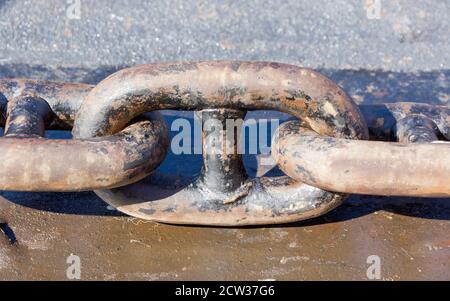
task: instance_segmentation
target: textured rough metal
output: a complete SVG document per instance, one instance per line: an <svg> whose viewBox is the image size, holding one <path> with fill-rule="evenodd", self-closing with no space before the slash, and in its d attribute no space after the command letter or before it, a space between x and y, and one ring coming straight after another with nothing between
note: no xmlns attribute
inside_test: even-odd
<svg viewBox="0 0 450 301"><path fill-rule="evenodd" d="M299 122L293 121L282 124L279 128L277 138L273 143L272 153L279 166L286 174L299 181L327 190L345 193L396 196L450 197L450 143L419 143L415 144L395 143L376 141L358 141L321 136L301 126Z"/></svg>
<svg viewBox="0 0 450 301"><path fill-rule="evenodd" d="M71 130L75 116L80 107L82 102L93 86L85 84L71 83L64 83L40 80L26 79L0 79L0 100L4 99L3 106L1 106L3 114L5 114L6 106L6 102L10 102L16 97L22 95L30 95L44 99L50 107L54 115L52 120L46 129L56 129ZM4 121L0 125L4 125Z"/></svg>
<svg viewBox="0 0 450 301"><path fill-rule="evenodd" d="M435 123L430 119L424 116L413 114L402 119L397 123L396 128L396 135L399 142L408 143L422 143L431 142L439 140L438 135L439 135L439 131Z"/></svg>
<svg viewBox="0 0 450 301"><path fill-rule="evenodd" d="M359 107L366 121L370 131L371 138L385 140L396 140L396 125L404 118L412 115L423 116L434 122L440 133L445 139L450 140L450 107L446 106L431 105L423 103L399 102L395 103L361 105Z"/></svg>
<svg viewBox="0 0 450 301"><path fill-rule="evenodd" d="M203 128L202 143L203 165L198 181L199 185L213 191L226 194L237 190L247 181L247 176L243 162L241 153L237 147L241 145L238 141L241 137L242 126L236 126L231 133L226 130L227 120L234 121L244 119L247 112L227 109L215 109L211 110L203 110L198 113L202 121L202 130Z"/></svg>
<svg viewBox="0 0 450 301"><path fill-rule="evenodd" d="M117 134L100 138L73 140L54 140L42 138L46 128L59 129L69 129L82 101L93 86L81 84L58 83L43 81L15 79L2 79L0 83L0 94L4 100L1 107L2 121L5 125L5 137L0 138L0 148L2 152L2 160L0 160L0 189L20 191L77 191L116 187L140 180L156 168L165 157L168 145L168 134L165 122L160 114L156 112L142 115Z"/></svg>
<svg viewBox="0 0 450 301"><path fill-rule="evenodd" d="M219 62L175 63L144 65L119 71L98 84L88 95L76 117L73 133L75 137L87 138L115 133L133 118L144 112L162 109L191 110L209 109L202 114L219 117L224 128L226 116L233 119L239 116L238 110L276 110L294 115L302 120L320 134L357 139L368 139L367 127L356 104L334 83L322 75L312 70L284 64L265 62L217 61ZM167 223L218 225L225 226L284 223L315 217L325 213L339 205L347 195L324 191L292 180L287 177L246 180L241 160L234 145L235 152L228 157L222 150L218 156L204 153L204 167L198 180L181 182L162 175L125 187L109 190L95 191L99 196L119 210L133 216ZM223 136L210 134L207 130L203 135L203 151L212 147L213 140L226 143Z"/></svg>
<svg viewBox="0 0 450 301"><path fill-rule="evenodd" d="M13 136L44 136L45 132L45 127L51 119L51 109L46 101L41 98L29 95L21 95L11 100L7 105L7 118L5 126L5 135L10 137Z"/></svg>
<svg viewBox="0 0 450 301"><path fill-rule="evenodd" d="M8 137L0 138L0 148L2 152L2 160L0 160L0 190L29 191L80 191L121 186L142 179L158 166L165 156L168 144L165 121L159 118L150 118L146 120L141 120L134 123L115 135L97 138L78 140L59 140L38 138L14 137Z"/></svg>
<svg viewBox="0 0 450 301"><path fill-rule="evenodd" d="M138 183L116 189L96 191L98 195L119 210L135 217L162 222L180 224L196 224L228 226L286 223L311 218L322 215L340 205L347 195L329 192L295 181L286 176L273 178L265 177L248 179L245 170L240 153L237 148L237 133L241 131L237 128L234 137L226 134L226 120L243 117L246 113L228 109L201 110L203 129L203 166L198 178L180 180L179 178L159 173L154 174ZM216 121L214 126L219 128L210 129L205 125L212 120Z"/></svg>
<svg viewBox="0 0 450 301"><path fill-rule="evenodd" d="M137 66L119 71L99 83L89 94L78 112L73 131L74 137L87 138L115 133L121 129L133 118L144 112L163 109L192 110L223 108L240 110L275 110L290 114L306 121L313 130L320 134L355 139L368 139L367 127L357 106L343 90L330 80L316 71L291 65L268 62L211 61L205 62L169 63Z"/></svg>

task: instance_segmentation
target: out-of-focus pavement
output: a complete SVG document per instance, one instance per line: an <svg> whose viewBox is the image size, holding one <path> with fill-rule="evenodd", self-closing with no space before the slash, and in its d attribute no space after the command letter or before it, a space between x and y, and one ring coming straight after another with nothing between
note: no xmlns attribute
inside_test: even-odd
<svg viewBox="0 0 450 301"><path fill-rule="evenodd" d="M123 0L119 1L97 0L44 0L22 1L0 0L0 77L31 77L43 79L96 83L111 73L123 67L139 64L166 61L230 59L237 60L268 60L295 64L318 69L340 84L358 103L417 101L445 104L449 102L450 30L450 2L445 0L410 1L406 0L345 0L328 1L324 0L252 1L167 1Z"/></svg>
<svg viewBox="0 0 450 301"><path fill-rule="evenodd" d="M136 64L168 61L221 59L278 61L315 68L332 78L359 103L410 101L449 105L450 47L450 2L445 0L413 1L380 0L380 15L370 1L360 0L312 1L208 1L80 0L80 15L76 9L76 1L37 0L29 1L0 0L0 77L20 77L96 83L117 69ZM67 258L71 253L80 256L82 264L82 279L142 279L146 280L241 279L367 279L368 255L378 255L381 260L381 275L384 280L427 279L450 279L450 200L353 196L343 205L321 218L286 226L229 229L161 225L130 218L110 210L94 193L27 193L1 192L0 206L0 279L66 279ZM171 155L162 169L182 174L184 168L200 167L198 158L191 162Z"/></svg>
<svg viewBox="0 0 450 301"><path fill-rule="evenodd" d="M53 0L32 0L16 1L2 0L0 6L0 61L4 63L31 63L40 65L111 66L178 60L238 59L245 60L271 60L308 66L337 69L382 69L394 71L403 71L448 69L450 65L450 31L448 17L450 10L450 2L446 0L413 1L407 0L379 0L381 10L379 16L371 0L328 0L246 1L125 0L114 1L104 0L80 0L80 15L67 1Z"/></svg>

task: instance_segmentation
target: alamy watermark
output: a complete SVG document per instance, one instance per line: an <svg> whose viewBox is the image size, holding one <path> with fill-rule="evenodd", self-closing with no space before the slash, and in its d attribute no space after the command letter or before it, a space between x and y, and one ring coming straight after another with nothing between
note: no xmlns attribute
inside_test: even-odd
<svg viewBox="0 0 450 301"><path fill-rule="evenodd" d="M68 19L75 20L80 20L81 18L81 0L67 0L68 7L67 7L66 11L66 15Z"/></svg>
<svg viewBox="0 0 450 301"><path fill-rule="evenodd" d="M276 130L280 123L279 119L248 119L244 121L243 119L228 119L224 122L221 120L211 118L205 121L202 126L198 117L195 117L193 124L188 119L180 118L174 120L171 125L171 131L176 133L172 139L171 144L171 150L175 155L188 154L200 154L204 153L209 154L247 154L254 155L258 154L267 155L271 153L271 142L274 138ZM213 137L208 145L202 147L202 130L207 135Z"/></svg>
<svg viewBox="0 0 450 301"><path fill-rule="evenodd" d="M381 278L381 258L377 255L371 255L367 257L366 263L369 265L366 272L366 275L369 280L380 280Z"/></svg>
<svg viewBox="0 0 450 301"><path fill-rule="evenodd" d="M66 270L66 277L70 280L80 280L81 278L81 260L79 256L73 254L69 254L71 255L67 257L66 262L69 266Z"/></svg>
<svg viewBox="0 0 450 301"><path fill-rule="evenodd" d="M381 0L364 0L364 5L366 12L366 14L367 18L372 20L375 19L380 19L381 17L381 9L382 5Z"/></svg>

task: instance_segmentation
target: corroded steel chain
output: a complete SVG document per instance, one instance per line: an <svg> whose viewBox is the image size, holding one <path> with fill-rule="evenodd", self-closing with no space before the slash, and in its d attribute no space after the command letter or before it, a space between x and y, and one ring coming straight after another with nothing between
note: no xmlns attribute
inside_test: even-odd
<svg viewBox="0 0 450 301"><path fill-rule="evenodd" d="M5 135L0 140L0 148L4 157L0 161L0 189L22 191L77 191L116 187L140 180L151 172L165 157L168 141L166 124L158 113L142 115L121 131L113 135L102 138L71 140L42 139L45 129L70 129L82 101L93 87L82 84L67 84L21 79L2 79L0 83L0 90L3 100L2 122L5 126Z"/></svg>
<svg viewBox="0 0 450 301"><path fill-rule="evenodd" d="M378 133L393 130L394 138L401 143L347 140L320 136L296 122L289 122L280 126L278 140L273 143L273 154L281 169L288 175L295 179L322 189L347 193L379 195L433 197L450 197L450 143L438 143L440 135L444 139L450 139L450 108L410 103L397 103L374 106L363 106L362 108L373 132Z"/></svg>
<svg viewBox="0 0 450 301"><path fill-rule="evenodd" d="M121 211L133 216L168 223L218 225L227 226L284 223L320 216L341 204L349 193L385 195L436 197L450 197L450 144L444 140L450 140L450 120L448 107L414 103L403 103L357 106L345 92L334 83L315 71L290 65L265 62L223 62L175 63L144 65L122 70L110 76L95 86L21 79L0 79L1 125L5 126L5 134L0 143L3 156L0 162L0 189L27 191L70 191L93 190L103 199ZM272 155L287 176L250 178L246 174L241 155L237 150L239 126L234 138L203 127L203 168L198 178L176 181L169 175L153 172L165 158L169 142L167 127L157 109L197 110L204 125L210 120L219 120L219 126L225 131L227 121L242 119L249 110L274 110L290 114L299 120L284 123L278 129L272 144ZM72 129L73 140L56 140L43 138L46 129ZM219 153L207 152L220 144ZM231 145L232 153L224 150Z"/></svg>

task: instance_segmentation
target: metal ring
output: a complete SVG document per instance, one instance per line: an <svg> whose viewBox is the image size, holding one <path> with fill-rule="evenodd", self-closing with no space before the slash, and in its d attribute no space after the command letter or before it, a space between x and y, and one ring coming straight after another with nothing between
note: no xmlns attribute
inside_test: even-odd
<svg viewBox="0 0 450 301"><path fill-rule="evenodd" d="M276 135L277 140L273 145L272 153L276 162L283 171L292 178L323 189L344 193L395 196L436 197L450 197L450 143L422 143L437 140L434 123L429 119L418 119L416 115L409 115L417 118L412 120L403 118L397 124L397 138L403 141L411 142L410 135L421 136L421 139L413 139L416 143L412 144L375 141L359 141L328 137L323 137L303 127L297 121L289 122L280 126ZM437 160L431 159L437 156Z"/></svg>
<svg viewBox="0 0 450 301"><path fill-rule="evenodd" d="M53 124L55 128L67 128L83 96L91 87L87 85L79 85L31 81L23 80L1 80L0 85L0 95L5 94L8 100L5 119L5 136L0 139L0 148L2 152L2 160L0 160L0 189L19 191L77 191L116 187L138 181L150 173L165 157L168 144L168 134L165 122L157 111L137 118L122 131L114 135L99 138L76 140L58 140L42 138L46 126ZM42 96L53 101L49 104ZM17 92L25 94L14 97Z"/></svg>
<svg viewBox="0 0 450 301"><path fill-rule="evenodd" d="M73 133L76 138L88 138L115 133L121 129L133 118L144 112L166 109L185 110L219 109L252 110L274 110L287 113L305 121L311 129L322 135L356 139L368 139L368 129L357 106L345 92L329 79L319 73L312 70L291 65L277 63L261 62L211 61L211 62L174 63L143 65L122 70L113 74L98 84L87 96L76 117Z"/></svg>
<svg viewBox="0 0 450 301"><path fill-rule="evenodd" d="M48 129L71 130L76 113L79 109L82 102L94 86L80 83L66 83L28 79L0 79L0 93L3 97L5 102L2 107L2 115L6 114L6 104L17 96L24 95L30 95L44 99L50 107L53 115L50 123L45 127ZM4 125L5 118L0 119L0 125Z"/></svg>
<svg viewBox="0 0 450 301"><path fill-rule="evenodd" d="M319 134L356 139L368 139L368 130L358 108L342 89L322 75L312 70L284 64L261 62L222 62L173 63L138 66L117 72L100 83L89 93L76 117L73 133L76 138L88 138L115 133L134 117L144 112L163 109L190 110L212 110L213 115L223 109L225 115L234 110L275 110L291 114L303 120ZM110 190L95 191L98 195L121 211L141 218L163 222L182 224L199 224L227 226L292 222L321 215L339 205L346 198L344 194L328 192L284 177L278 179L264 178L245 180L239 188L232 192L216 191L200 179L178 185L164 175L154 174L148 178L131 185ZM219 167L224 166L229 163L219 162ZM240 166L232 168L235 173L239 170ZM211 159L204 156L205 163Z"/></svg>
<svg viewBox="0 0 450 301"><path fill-rule="evenodd" d="M411 115L416 115L426 117L434 122L442 135L448 140L450 140L450 107L433 105L423 103L403 102L398 102L396 103L389 103L365 105L358 106L360 109L369 127L371 136L376 139L396 138L394 133L396 125L403 119Z"/></svg>

